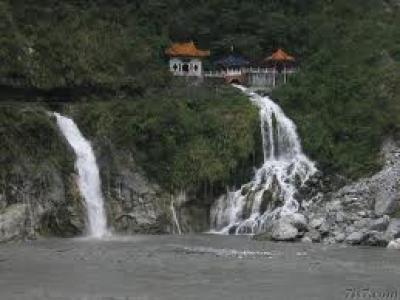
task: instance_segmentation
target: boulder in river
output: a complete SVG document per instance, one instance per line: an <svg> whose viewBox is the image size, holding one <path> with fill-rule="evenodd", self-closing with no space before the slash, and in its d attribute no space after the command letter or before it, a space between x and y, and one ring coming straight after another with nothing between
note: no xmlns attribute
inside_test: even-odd
<svg viewBox="0 0 400 300"><path fill-rule="evenodd" d="M365 232L359 231L355 231L345 238L346 243L353 245L358 245L362 243L367 237L367 235Z"/></svg>
<svg viewBox="0 0 400 300"><path fill-rule="evenodd" d="M393 240L388 244L387 248L390 249L396 250L400 250L400 237L399 239Z"/></svg>
<svg viewBox="0 0 400 300"><path fill-rule="evenodd" d="M295 240L299 233L298 229L290 222L289 218L281 218L274 223L272 229L272 239L278 241L291 241Z"/></svg>

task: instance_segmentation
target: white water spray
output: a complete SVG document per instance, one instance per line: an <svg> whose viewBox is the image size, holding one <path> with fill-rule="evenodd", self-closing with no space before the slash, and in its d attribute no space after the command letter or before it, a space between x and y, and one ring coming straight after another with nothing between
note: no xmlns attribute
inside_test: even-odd
<svg viewBox="0 0 400 300"><path fill-rule="evenodd" d="M177 216L174 204L174 201L172 200L170 205L172 216L172 218L174 222L178 235L182 235L181 227L180 226Z"/></svg>
<svg viewBox="0 0 400 300"><path fill-rule="evenodd" d="M78 183L81 194L85 199L88 217L89 228L88 229L90 237L99 238L105 237L108 234L104 206L104 202L101 190L99 171L93 150L89 141L85 139L72 119L63 116L57 113L53 113L57 119L57 123L62 133L75 152L77 158L75 164L79 174L79 179Z"/></svg>
<svg viewBox="0 0 400 300"><path fill-rule="evenodd" d="M251 101L260 109L261 131L263 145L264 163L256 172L254 179L237 191L229 192L217 200L211 208L211 231L226 234L255 234L263 231L270 225L272 220L280 216L294 213L298 211L299 205L295 197L297 190L316 170L314 163L307 158L302 151L300 140L297 133L295 124L283 112L281 108L268 97L263 97L255 93L249 93L244 87L235 86L250 96Z"/></svg>

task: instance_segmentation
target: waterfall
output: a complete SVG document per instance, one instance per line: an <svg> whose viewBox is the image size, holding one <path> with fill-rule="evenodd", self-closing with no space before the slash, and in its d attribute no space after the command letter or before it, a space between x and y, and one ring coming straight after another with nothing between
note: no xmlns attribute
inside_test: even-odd
<svg viewBox="0 0 400 300"><path fill-rule="evenodd" d="M174 202L172 199L170 206L171 211L173 220L178 234L181 235L182 235L181 227L180 226L177 216L174 204Z"/></svg>
<svg viewBox="0 0 400 300"><path fill-rule="evenodd" d="M249 93L244 87L235 86L247 94L260 111L261 133L263 145L264 163L257 171L252 181L244 185L238 191L229 191L215 202L211 208L210 215L212 232L227 234L254 234L264 231L270 226L272 221L280 216L298 212L299 204L295 197L297 190L316 170L313 162L308 159L302 151L300 140L297 134L296 127L292 120L287 117L279 106L271 100L268 96L264 97L254 93Z"/></svg>
<svg viewBox="0 0 400 300"><path fill-rule="evenodd" d="M76 160L75 164L78 171L79 177L78 183L81 194L85 200L88 218L88 232L91 237L97 238L101 238L107 235L107 228L103 197L101 190L101 183L98 168L93 150L89 141L85 139L72 119L63 116L55 112L54 114L57 120L57 124L66 139L73 149L76 155Z"/></svg>

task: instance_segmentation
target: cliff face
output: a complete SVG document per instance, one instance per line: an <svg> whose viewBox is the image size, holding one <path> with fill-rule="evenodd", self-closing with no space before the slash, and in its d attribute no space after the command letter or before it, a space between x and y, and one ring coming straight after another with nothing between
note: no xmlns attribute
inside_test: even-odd
<svg viewBox="0 0 400 300"><path fill-rule="evenodd" d="M51 235L68 237L85 234L86 213L83 200L80 195L77 184L77 175L73 167L75 155L54 125L54 120L42 111L28 110L24 109L11 114L4 114L2 120L7 117L19 126L3 123L0 131L2 143L0 148L2 169L0 171L0 241L5 241ZM290 239L303 238L310 241L330 243L337 242L383 246L400 236L400 144L387 140L382 149L383 169L373 176L359 180L333 192L326 188L324 177L313 178L298 196L303 199L300 214L272 226L272 236L281 239ZM99 136L93 139L93 145L99 167L109 226L117 234L152 234L208 231L210 222L209 211L214 199L211 193L200 196L190 190L172 195L148 178L136 161L133 151L119 148L107 138ZM286 238L280 231L294 227L293 234Z"/></svg>
<svg viewBox="0 0 400 300"><path fill-rule="evenodd" d="M182 192L174 194L168 193L155 183L149 180L142 169L137 165L132 152L116 149L114 145L108 141L103 140L95 142L95 147L97 151L98 162L101 172L101 176L109 225L113 228L114 232L124 234L144 233L148 234L175 233L202 232L209 230L209 209L211 200L201 199L195 194Z"/></svg>
<svg viewBox="0 0 400 300"><path fill-rule="evenodd" d="M84 218L82 202L77 188L73 166L73 154L61 138L54 120L52 120L44 109L37 106L23 105L9 106L5 105L0 108L0 235L0 241L10 240L23 237L32 237L51 234L62 236L73 236L79 234L83 231Z"/></svg>
<svg viewBox="0 0 400 300"><path fill-rule="evenodd" d="M84 229L84 208L77 187L74 173L65 174L55 165L49 162L45 162L39 167L28 162L21 161L16 163L13 167L3 179L0 189L0 241L6 241L24 237L33 238L39 235L56 235L65 237L74 236L82 233Z"/></svg>
<svg viewBox="0 0 400 300"><path fill-rule="evenodd" d="M52 140L61 145L59 149L55 147L46 155L35 161L26 153L17 154L5 164L0 176L0 242L9 241L24 238L32 239L41 236L52 236L69 237L78 236L85 233L86 213L83 200L80 194L77 183L78 175L74 169L75 154L56 128L50 127L53 133ZM150 182L135 161L134 156L131 152L119 150L110 141L97 139L93 143L99 167L107 215L108 224L114 234L157 234L178 232L176 223L173 219L171 201L174 201L174 206L180 229L185 232L208 230L208 206L199 203L188 197L181 201L179 196L169 194L164 191L156 184ZM36 151L43 151L43 145L35 144ZM24 138L19 138L20 143L24 143ZM42 118L51 118L44 114ZM55 120L50 120L49 126Z"/></svg>
<svg viewBox="0 0 400 300"><path fill-rule="evenodd" d="M57 166L48 162L43 162L39 170L37 167L24 162L18 162L2 181L0 188L0 241L8 241L23 238L35 238L42 235L52 235L64 237L70 237L84 234L85 230L86 214L83 200L80 195L77 184L77 174L73 172L68 174L63 174ZM115 233L127 234L138 233L167 233L173 229L170 225L169 198L155 185L150 184L137 167L129 154L103 150L99 159L108 221L109 225ZM70 155L74 155L71 151Z"/></svg>
<svg viewBox="0 0 400 300"><path fill-rule="evenodd" d="M143 173L143 171L137 166L132 153L116 149L110 142L95 142L95 147L97 151L98 162L100 169L108 221L114 232L127 234L140 233L152 233L150 234L166 233L170 231L170 214L168 210L169 197L160 187L155 184L150 183Z"/></svg>

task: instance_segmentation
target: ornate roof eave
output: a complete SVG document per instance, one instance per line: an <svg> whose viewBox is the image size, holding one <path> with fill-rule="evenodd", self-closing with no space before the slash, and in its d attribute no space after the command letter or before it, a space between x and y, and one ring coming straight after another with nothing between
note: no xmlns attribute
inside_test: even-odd
<svg viewBox="0 0 400 300"><path fill-rule="evenodd" d="M265 59L264 61L269 62L294 62L295 60L296 59L285 52L285 51L279 48L279 49L270 56Z"/></svg>
<svg viewBox="0 0 400 300"><path fill-rule="evenodd" d="M225 67L241 67L250 65L251 62L243 57L239 55L230 54L230 55L224 57L214 62L215 65L219 65Z"/></svg>
<svg viewBox="0 0 400 300"><path fill-rule="evenodd" d="M206 57L210 56L210 51L208 50L201 50L196 47L192 41L191 42L179 43L175 43L171 45L167 50L166 48L165 54L171 57Z"/></svg>

